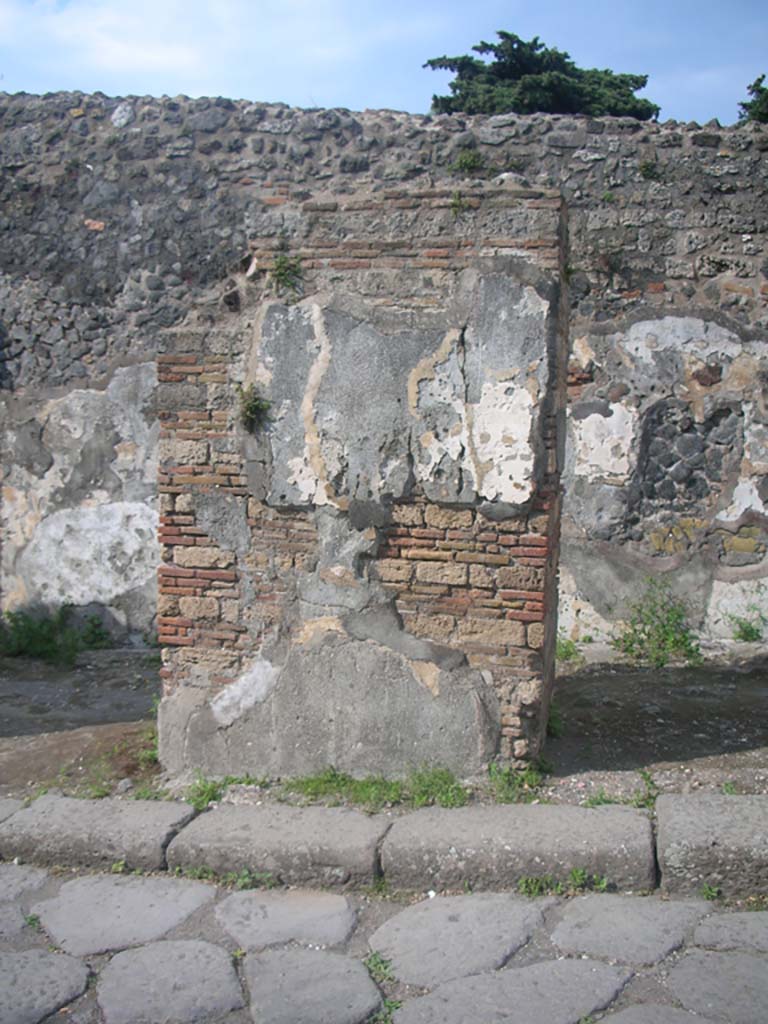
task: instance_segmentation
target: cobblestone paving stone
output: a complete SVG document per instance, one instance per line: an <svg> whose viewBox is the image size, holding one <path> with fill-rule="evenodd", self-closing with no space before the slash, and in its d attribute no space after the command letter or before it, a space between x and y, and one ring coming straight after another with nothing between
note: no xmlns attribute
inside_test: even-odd
<svg viewBox="0 0 768 1024"><path fill-rule="evenodd" d="M529 899L510 893L430 895L423 892L386 895L350 889L342 893L283 888L234 893L222 885L157 875L115 875L70 868L33 869L5 862L0 865L0 920L16 924L0 935L0 1024L38 1024L64 1006L67 1024L160 1024L170 1020L222 1024L356 1024L378 1020L401 1024L575 1024L587 1017L612 1024L764 1024L768 1019L768 911L734 912L722 904L649 895L607 894ZM70 956L64 945L89 951Z"/></svg>

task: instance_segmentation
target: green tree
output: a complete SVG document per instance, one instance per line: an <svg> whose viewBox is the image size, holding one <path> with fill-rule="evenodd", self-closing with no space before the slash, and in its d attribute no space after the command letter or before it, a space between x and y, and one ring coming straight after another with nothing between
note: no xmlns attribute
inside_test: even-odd
<svg viewBox="0 0 768 1024"><path fill-rule="evenodd" d="M763 123L768 123L768 87L764 85L766 75L762 74L747 88L752 99L739 104L741 109L739 118L741 122L753 121Z"/></svg>
<svg viewBox="0 0 768 1024"><path fill-rule="evenodd" d="M477 54L494 57L490 63L469 55L435 58L427 61L424 67L453 71L456 76L450 84L451 96L433 96L432 110L439 113L518 113L589 114L593 116L631 116L643 121L657 117L660 108L648 100L633 95L647 84L647 75L615 74L611 70L581 69L574 64L568 53L547 47L536 37L527 43L512 33L498 31L498 44L482 42L472 48Z"/></svg>

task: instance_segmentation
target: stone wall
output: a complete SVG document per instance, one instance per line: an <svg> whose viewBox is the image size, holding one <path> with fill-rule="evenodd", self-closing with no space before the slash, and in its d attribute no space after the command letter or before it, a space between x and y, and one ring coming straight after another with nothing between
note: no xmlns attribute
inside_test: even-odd
<svg viewBox="0 0 768 1024"><path fill-rule="evenodd" d="M608 634L650 574L662 574L690 601L705 635L729 636L734 616L764 598L766 527L766 359L768 268L765 257L768 132L761 125L737 128L541 116L427 117L386 112L304 111L243 101L56 96L1 96L0 373L3 401L3 608L42 601L101 608L113 624L141 634L151 619L146 579L159 554L146 537L155 515L152 463L160 413L186 412L189 432L223 431L215 461L204 437L168 435L161 444L188 442L186 463L161 446L163 467L190 466L187 497L243 486L262 511L247 508L246 527L300 559L320 521L319 547L345 548L322 496L327 485L363 504L386 497L392 521L376 522L380 555L349 553L393 605L408 635L464 650L466 617L508 622L506 651L464 651L470 657L534 659L545 581L511 586L510 565L459 558L433 558L452 543L485 558L502 557L502 537L546 539L556 557L556 527L519 518L549 516L545 451L560 448L563 488L560 626L573 636ZM548 321L568 333L570 349L568 425L557 434L555 377L537 386L550 396L529 423L535 474L467 481L477 467L467 453L472 431L456 412L466 308L443 306L432 323L423 274L437 282L487 272L486 259L520 291L545 292ZM301 316L312 304L338 313L333 331L371 358L382 332L399 331L414 362L381 369L407 375L445 343L444 375L419 387L423 443L415 445L407 488L397 479L408 412L389 417L394 399L383 371L376 405L342 404L338 413L364 443L357 458L334 462L334 417L323 403L308 457L301 447L304 392L291 391L279 357L282 338L306 342L297 377L310 372L318 324ZM485 189L515 191L522 214L507 213L486 238L503 243L460 271L446 269L453 238L475 239ZM275 388L272 407L290 409L266 445L234 429L235 386L249 381ZM384 322L378 306L366 341L343 325L358 315L337 297L358 290L372 309L413 275L418 324ZM417 212L430 201L437 204L418 274L384 273L388 253L365 251L380 238L411 243L425 237ZM298 302L267 302L272 251L301 254L311 288ZM541 724L494 683L506 748L535 741ZM482 504L505 504L504 486L530 487L529 507L507 520L521 528L504 531L483 521ZM217 602L222 617L243 599L228 577L176 597ZM319 451L329 472L328 481L303 471L263 492L264 474L301 457L311 468ZM203 530L204 539L213 511L174 507L162 530ZM570 310L555 317L556 264L568 287ZM537 226L553 196L563 200L557 228ZM257 310L264 312L266 363L253 347ZM155 408L151 373L159 353L164 379ZM208 603L165 615L195 622ZM529 413L519 399L509 417L519 431ZM327 231L328 258L311 251L317 232ZM460 518L439 528L429 520L446 508ZM351 368L331 363L324 387ZM377 209L352 209L360 196L381 202ZM195 573L236 571L217 566L178 567ZM508 443L490 429L487 454ZM169 365L196 368L169 381ZM458 338L441 334L457 313ZM408 548L431 552L410 566ZM357 239L356 253L338 249L348 238ZM455 415L456 435L439 423ZM550 263L538 260L537 237Z"/></svg>

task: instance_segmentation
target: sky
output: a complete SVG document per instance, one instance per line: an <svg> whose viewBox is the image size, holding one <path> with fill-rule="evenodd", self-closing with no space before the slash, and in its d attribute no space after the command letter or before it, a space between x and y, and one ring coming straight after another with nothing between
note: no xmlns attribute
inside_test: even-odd
<svg viewBox="0 0 768 1024"><path fill-rule="evenodd" d="M662 107L660 120L735 122L740 101L748 99L747 86L768 69L768 2L762 0L525 0L209 0L0 0L0 91L38 93L62 90L100 91L109 95L209 95L306 107L386 108L427 114L433 93L446 93L451 74L422 68L427 58L468 53L480 40L494 42L499 28L568 52L577 65L650 76L644 95Z"/></svg>

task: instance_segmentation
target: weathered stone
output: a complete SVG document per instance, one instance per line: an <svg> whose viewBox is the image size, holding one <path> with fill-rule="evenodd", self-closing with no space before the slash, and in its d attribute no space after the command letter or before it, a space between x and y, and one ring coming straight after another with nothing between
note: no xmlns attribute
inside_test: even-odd
<svg viewBox="0 0 768 1024"><path fill-rule="evenodd" d="M162 762L175 771L194 768L208 774L245 772L282 777L317 773L330 764L353 775L380 774L401 777L426 762L440 764L463 776L481 773L497 748L501 725L498 699L481 672L460 665L464 657L457 651L436 651L388 623L351 620L347 629L360 635L359 642L330 631L295 645L281 669L259 658L209 704L203 705L200 691L182 687L162 703L160 721ZM177 729L186 739L175 739ZM167 748L177 752L172 761Z"/></svg>
<svg viewBox="0 0 768 1024"><path fill-rule="evenodd" d="M451 585L463 585L467 582L468 568L466 564L425 562L416 564L416 579L422 582Z"/></svg>
<svg viewBox="0 0 768 1024"><path fill-rule="evenodd" d="M214 897L215 889L203 883L179 879L147 878L127 878L116 876L92 876L73 880L64 884L56 897L36 904L32 909L56 944L66 952L80 956L102 953L159 939Z"/></svg>
<svg viewBox="0 0 768 1024"><path fill-rule="evenodd" d="M233 558L228 554L215 547L196 547L181 548L176 550L175 559L176 564L183 567L204 568L225 567L231 564Z"/></svg>
<svg viewBox="0 0 768 1024"><path fill-rule="evenodd" d="M472 525L472 512L468 510L457 510L439 507L435 505L429 505L426 510L425 519L427 526L438 529L469 529Z"/></svg>
<svg viewBox="0 0 768 1024"><path fill-rule="evenodd" d="M0 798L0 822L9 817L23 806L22 801L10 798Z"/></svg>
<svg viewBox="0 0 768 1024"><path fill-rule="evenodd" d="M476 889L512 886L521 878L549 875L565 881L574 866L604 877L619 888L651 888L656 882L650 823L640 812L620 807L583 808L568 806L528 805L502 805L448 810L429 808L396 820L381 846L384 873L393 886L416 889L460 887L467 883Z"/></svg>
<svg viewBox="0 0 768 1024"><path fill-rule="evenodd" d="M346 809L274 805L270 806L222 806L199 817L173 840L168 849L169 868L209 867L219 874L248 868L254 871L268 872L285 883L335 885L347 883L371 883L376 873L377 845L389 826L389 821Z"/></svg>
<svg viewBox="0 0 768 1024"><path fill-rule="evenodd" d="M97 988L97 998L107 1024L164 1024L169 1018L182 1024L215 1019L244 1005L243 995L230 957L223 949L206 942L194 940L179 940L154 943L134 950L129 950L116 954L102 971Z"/></svg>
<svg viewBox="0 0 768 1024"><path fill-rule="evenodd" d="M48 878L47 872L40 868L31 866L3 863L0 867L0 902L15 900L27 892L39 888Z"/></svg>
<svg viewBox="0 0 768 1024"><path fill-rule="evenodd" d="M469 1021L493 1021L499 1024L532 1024L536 1022L551 1024L574 1024L582 1018L607 1006L619 993L631 976L631 971L588 960L561 960L548 962L455 980L440 986L428 996L409 1000L393 1015L394 1024L465 1024Z"/></svg>
<svg viewBox="0 0 768 1024"><path fill-rule="evenodd" d="M203 598L193 597L180 597L179 602L180 614L185 617L196 619L217 619L219 614L219 603L216 598L208 597Z"/></svg>
<svg viewBox="0 0 768 1024"><path fill-rule="evenodd" d="M25 927L25 918L19 907L14 904L5 904L0 903L0 939L6 940L17 936Z"/></svg>
<svg viewBox="0 0 768 1024"><path fill-rule="evenodd" d="M94 866L109 866L122 859L130 869L159 870L165 866L165 847L173 835L195 815L190 806L154 801L123 801L112 799L89 801L46 794L0 825L0 855L6 859L17 857L36 860L45 864L82 864Z"/></svg>
<svg viewBox="0 0 768 1024"><path fill-rule="evenodd" d="M282 892L237 892L216 906L216 919L243 949L252 950L293 941L324 946L341 944L347 940L355 927L356 915L345 897L329 893L301 889Z"/></svg>
<svg viewBox="0 0 768 1024"><path fill-rule="evenodd" d="M670 968L666 984L670 992L686 1009L732 1024L754 1024L763 1017L768 1003L768 965L765 958L741 953L729 953L692 951Z"/></svg>
<svg viewBox="0 0 768 1024"><path fill-rule="evenodd" d="M713 915L701 922L695 930L693 940L696 945L718 950L727 950L734 949L758 953L768 953L768 911Z"/></svg>
<svg viewBox="0 0 768 1024"><path fill-rule="evenodd" d="M727 896L768 893L768 795L732 796L707 793L694 794L665 794L658 799L656 807L658 826L657 845L662 887L668 892L698 894L704 884L722 889Z"/></svg>
<svg viewBox="0 0 768 1024"><path fill-rule="evenodd" d="M456 643L460 645L466 643L489 645L525 646L525 627L523 623L504 619L466 618L458 621L455 636Z"/></svg>
<svg viewBox="0 0 768 1024"><path fill-rule="evenodd" d="M9 953L0 953L0 1020L5 1024L37 1024L50 1014L65 1006L82 993L86 988L88 971L84 964L69 956L38 950L30 950L25 952Z"/></svg>
<svg viewBox="0 0 768 1024"><path fill-rule="evenodd" d="M245 957L245 977L251 1000L251 1011L255 1024L361 1024L381 1006L381 997L364 966L358 961L331 953L289 949L271 951Z"/></svg>
<svg viewBox="0 0 768 1024"><path fill-rule="evenodd" d="M677 1009L669 1005L651 1004L644 1004L636 1006L629 1007L615 1014L611 1014L604 1019L611 1024L713 1024L711 1018L705 1018L698 1015L693 1016L685 1010Z"/></svg>
<svg viewBox="0 0 768 1024"><path fill-rule="evenodd" d="M411 906L387 921L369 937L370 948L391 962L391 971L402 982L429 988L447 981L501 967L513 953L528 941L535 928L543 922L543 913L554 901L542 900L535 902L510 894L481 894L452 897L438 897Z"/></svg>
<svg viewBox="0 0 768 1024"><path fill-rule="evenodd" d="M709 909L704 901L661 902L652 897L642 899L636 896L604 895L581 896L567 905L559 923L552 933L552 940L559 949L568 954L584 954L634 964L653 964L683 944L688 929Z"/></svg>

